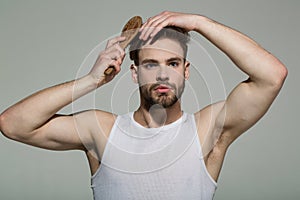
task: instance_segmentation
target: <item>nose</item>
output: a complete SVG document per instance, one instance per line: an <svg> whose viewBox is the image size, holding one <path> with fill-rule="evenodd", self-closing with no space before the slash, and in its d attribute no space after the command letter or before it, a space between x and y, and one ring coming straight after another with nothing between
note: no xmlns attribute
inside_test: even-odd
<svg viewBox="0 0 300 200"><path fill-rule="evenodd" d="M156 81L168 81L169 79L168 71L166 66L159 66L159 70L157 72L156 77Z"/></svg>

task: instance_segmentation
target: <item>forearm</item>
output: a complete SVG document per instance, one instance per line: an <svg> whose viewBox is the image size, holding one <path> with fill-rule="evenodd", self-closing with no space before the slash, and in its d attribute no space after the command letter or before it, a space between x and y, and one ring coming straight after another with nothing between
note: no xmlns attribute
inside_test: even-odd
<svg viewBox="0 0 300 200"><path fill-rule="evenodd" d="M268 52L261 47L254 41L245 35L237 31L225 26L205 17L201 16L196 16L196 21L194 29L196 31L205 37L222 51L244 72L249 75L250 79L259 83L266 83L277 84L277 80L281 78L282 74L284 74L285 68L281 62Z"/></svg>
<svg viewBox="0 0 300 200"><path fill-rule="evenodd" d="M30 133L44 124L56 113L61 109L73 101L97 88L97 82L90 76L85 76L85 77L72 81L51 87L40 91L22 100L9 108L4 112L1 115L0 127L2 132L5 134L17 134Z"/></svg>
<svg viewBox="0 0 300 200"><path fill-rule="evenodd" d="M108 41L106 48L99 55L94 65L88 75L76 80L55 86L40 91L26 98L9 108L0 115L0 129L6 136L17 135L19 136L25 133L31 133L47 123L59 110L73 101L112 80L115 76L120 71L120 67L124 58L125 54L124 50L120 47L119 42L124 41L125 37L116 37ZM115 69L114 73L108 76L104 75L104 71L108 66L113 66Z"/></svg>

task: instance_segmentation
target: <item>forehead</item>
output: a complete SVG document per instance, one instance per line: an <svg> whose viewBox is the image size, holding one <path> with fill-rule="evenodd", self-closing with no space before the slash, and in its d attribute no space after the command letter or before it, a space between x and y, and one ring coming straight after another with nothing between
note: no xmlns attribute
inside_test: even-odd
<svg viewBox="0 0 300 200"><path fill-rule="evenodd" d="M139 55L139 59L142 60L146 58L157 59L157 60L164 59L170 57L178 57L183 58L184 56L184 51L182 47L180 46L179 42L166 38L162 39L160 39L156 41L152 44L145 44L140 50Z"/></svg>

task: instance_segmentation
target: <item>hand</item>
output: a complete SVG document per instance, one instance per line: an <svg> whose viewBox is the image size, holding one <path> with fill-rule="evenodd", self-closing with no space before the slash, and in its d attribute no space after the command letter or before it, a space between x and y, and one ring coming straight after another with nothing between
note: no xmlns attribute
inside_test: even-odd
<svg viewBox="0 0 300 200"><path fill-rule="evenodd" d="M193 14L189 14L174 12L170 12L166 11L159 14L148 19L143 25L140 30L141 34L140 35L140 39L146 41L149 37L153 37L162 29L167 26L176 26L185 29L186 31L190 31L195 29L196 17L197 15Z"/></svg>
<svg viewBox="0 0 300 200"><path fill-rule="evenodd" d="M118 36L108 41L105 50L102 51L99 55L92 69L89 74L90 75L97 80L98 86L99 86L110 81L118 74L121 69L121 65L124 59L125 55L125 50L120 47L119 42L123 42L126 38L121 36ZM105 75L104 72L110 66L114 67L114 72L110 75Z"/></svg>

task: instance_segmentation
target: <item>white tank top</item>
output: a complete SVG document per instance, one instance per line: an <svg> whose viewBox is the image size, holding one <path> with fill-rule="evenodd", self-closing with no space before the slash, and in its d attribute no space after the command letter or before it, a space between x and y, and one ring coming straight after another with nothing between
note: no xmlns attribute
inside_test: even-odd
<svg viewBox="0 0 300 200"><path fill-rule="evenodd" d="M101 160L101 165L95 174L91 177L91 185L93 192L94 200L181 200L185 199L192 200L212 200L217 186L217 184L208 173L203 158L200 143L198 138L194 115L183 113L182 117L173 123L157 128L146 128L137 123L133 117L133 111L129 114L118 116L111 132Z"/></svg>

